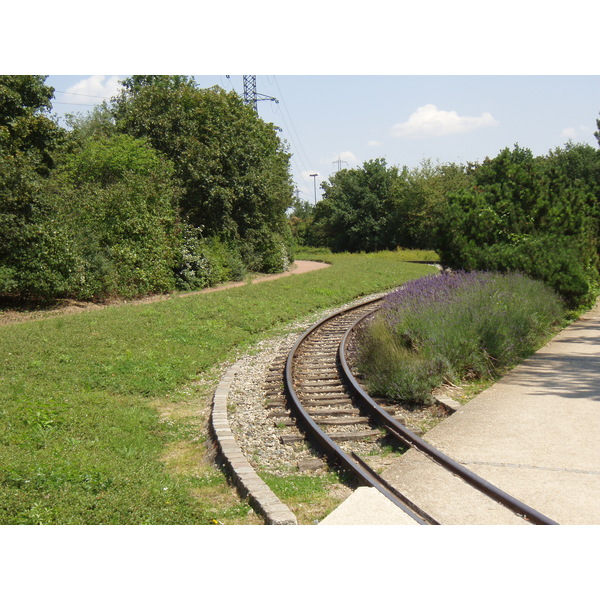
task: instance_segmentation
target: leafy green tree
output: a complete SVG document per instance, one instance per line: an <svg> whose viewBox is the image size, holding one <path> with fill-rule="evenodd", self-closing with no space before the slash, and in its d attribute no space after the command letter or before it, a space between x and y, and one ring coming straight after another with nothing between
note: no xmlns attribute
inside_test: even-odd
<svg viewBox="0 0 600 600"><path fill-rule="evenodd" d="M61 139L61 130L48 115L54 88L45 85L46 76L28 75L1 75L0 80L0 241L0 293L15 293L19 291L19 270L23 261L22 252L33 245L53 246L52 233L44 230L41 224L48 210L41 193L53 165L52 152Z"/></svg>
<svg viewBox="0 0 600 600"><path fill-rule="evenodd" d="M292 201L292 187L289 169L289 156L277 135L275 127L262 121L250 107L244 105L240 97L217 88L200 89L191 78L180 76L134 76L124 82L124 90L111 107L118 129L133 136L146 138L154 148L168 157L174 163L176 179L182 190L181 202L182 214L191 225L202 230L206 237L217 237L239 248L248 267L257 270L281 270L289 258L291 238L286 212Z"/></svg>
<svg viewBox="0 0 600 600"><path fill-rule="evenodd" d="M292 234L296 244L302 246L316 246L312 233L314 230L314 218L315 206L309 202L296 199L294 199L291 212L289 215L289 222Z"/></svg>
<svg viewBox="0 0 600 600"><path fill-rule="evenodd" d="M395 248L405 241L402 217L398 210L402 184L401 175L396 167L388 167L384 159L375 159L364 163L360 168L340 170L322 184L324 192L322 201L317 204L314 220L315 226L321 229L329 247L334 251L366 252Z"/></svg>
<svg viewBox="0 0 600 600"><path fill-rule="evenodd" d="M109 136L90 137L80 144L78 150L65 156L48 191L55 209L54 219L67 224L68 243L65 247L70 248L70 295L87 298L99 298L115 295L126 297L171 290L175 287L174 267L183 242L178 223L177 191L173 184L173 168L169 161L160 155L145 142L124 134Z"/></svg>
<svg viewBox="0 0 600 600"><path fill-rule="evenodd" d="M84 115L78 113L72 114L67 114L65 118L68 131L68 136L66 142L63 146L63 151L66 152L76 151L78 145L82 145L90 138L105 137L109 137L117 133L116 127L113 116L106 101L93 107L89 112Z"/></svg>
<svg viewBox="0 0 600 600"><path fill-rule="evenodd" d="M444 227L443 214L448 194L457 192L470 186L473 165L464 166L456 163L440 164L434 164L430 159L422 161L419 167L410 170L404 169L404 178L406 182L404 186L398 210L404 215L406 246L411 248L430 249L436 246L435 237L438 226Z"/></svg>
<svg viewBox="0 0 600 600"><path fill-rule="evenodd" d="M59 129L53 120L49 118L48 113L52 107L51 100L54 92L53 88L45 85L46 76L28 75L0 75L0 148L4 157L25 153L36 165L38 170L43 173L47 173L47 169L52 166L51 151L60 133Z"/></svg>

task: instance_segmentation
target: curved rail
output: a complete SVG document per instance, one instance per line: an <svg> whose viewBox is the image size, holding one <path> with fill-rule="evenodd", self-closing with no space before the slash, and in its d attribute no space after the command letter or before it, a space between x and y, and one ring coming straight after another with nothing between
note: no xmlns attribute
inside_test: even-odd
<svg viewBox="0 0 600 600"><path fill-rule="evenodd" d="M341 370L346 383L351 389L356 398L363 407L380 425L384 427L395 437L402 442L422 452L435 462L462 479L476 489L534 524L558 525L558 523L503 491L466 468L443 453L404 426L382 409L365 391L353 375L349 367L346 357L347 344L352 331L375 311L357 320L345 333L339 347L339 358Z"/></svg>
<svg viewBox="0 0 600 600"><path fill-rule="evenodd" d="M351 372L346 357L347 344L351 333L362 321L374 313L376 309L359 318L346 329L339 344L337 355L342 379L352 395L372 421L376 423L404 445L418 450L440 466L461 478L468 484L529 522L536 524L559 524L506 493L467 469L435 448L391 416L370 397L359 384ZM362 483L377 489L419 524L439 524L435 519L426 513L386 482L355 454L349 455L329 436L321 429L302 404L295 390L293 378L294 361L302 344L316 331L334 319L380 301L385 295L376 298L337 312L319 321L302 334L288 354L285 367L284 388L290 407L298 423L312 442L332 460L351 473Z"/></svg>
<svg viewBox="0 0 600 600"><path fill-rule="evenodd" d="M286 394L290 402L291 408L300 424L311 439L329 458L340 464L345 469L351 472L364 484L375 488L413 519L420 524L440 524L384 482L365 465L351 457L322 430L302 405L294 389L293 376L293 362L299 347L313 332L329 321L352 310L377 302L381 298L376 298L343 310L321 320L302 334L290 351L286 362L284 384Z"/></svg>

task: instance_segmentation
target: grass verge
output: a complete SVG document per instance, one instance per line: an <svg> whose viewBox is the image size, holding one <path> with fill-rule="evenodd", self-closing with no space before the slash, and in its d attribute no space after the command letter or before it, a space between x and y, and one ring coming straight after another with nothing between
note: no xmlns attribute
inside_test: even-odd
<svg viewBox="0 0 600 600"><path fill-rule="evenodd" d="M225 477L214 465L207 433L211 396L224 367L261 338L273 335L279 328L304 316L374 292L388 290L408 280L434 272L432 267L404 262L403 252L353 255L334 255L320 251L300 253L298 259L330 261L332 268L210 294L180 297L158 303L109 307L100 310L0 327L0 522L4 524L158 524L261 523L227 483Z"/></svg>

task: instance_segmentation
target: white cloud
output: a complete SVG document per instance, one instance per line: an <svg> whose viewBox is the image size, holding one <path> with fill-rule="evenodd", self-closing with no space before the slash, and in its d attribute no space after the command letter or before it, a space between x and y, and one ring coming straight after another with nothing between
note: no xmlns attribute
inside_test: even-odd
<svg viewBox="0 0 600 600"><path fill-rule="evenodd" d="M374 147L382 145L382 142L380 141L375 140L371 140L367 142L367 145L371 147Z"/></svg>
<svg viewBox="0 0 600 600"><path fill-rule="evenodd" d="M82 80L66 89L67 95L60 99L64 102L79 104L95 104L100 103L104 99L108 100L117 94L121 88L119 84L120 76L110 76L94 75Z"/></svg>
<svg viewBox="0 0 600 600"><path fill-rule="evenodd" d="M359 160L352 151L344 151L339 154L338 158L334 159L335 160L341 159L342 161L346 161L350 164L359 164Z"/></svg>
<svg viewBox="0 0 600 600"><path fill-rule="evenodd" d="M581 125L578 127L570 127L564 128L561 132L561 137L573 140L579 138L583 137L587 137L593 130L587 126Z"/></svg>
<svg viewBox="0 0 600 600"><path fill-rule="evenodd" d="M577 136L577 131L576 129L572 127L568 127L568 128L563 129L561 133L561 137L569 138L573 138Z"/></svg>
<svg viewBox="0 0 600 600"><path fill-rule="evenodd" d="M394 125L390 134L395 137L420 138L445 136L469 132L481 127L494 126L497 122L491 114L487 112L478 117L461 116L455 111L447 111L441 110L431 103L418 108L405 122Z"/></svg>

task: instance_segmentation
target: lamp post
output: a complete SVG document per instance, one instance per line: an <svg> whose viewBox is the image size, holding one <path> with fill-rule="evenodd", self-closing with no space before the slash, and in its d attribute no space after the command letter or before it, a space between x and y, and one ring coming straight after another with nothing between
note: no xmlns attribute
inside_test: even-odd
<svg viewBox="0 0 600 600"><path fill-rule="evenodd" d="M318 173L313 173L309 175L312 177L313 177L314 185L314 189L315 203L314 201L315 207L317 202L316 187L316 178L318 175Z"/></svg>

